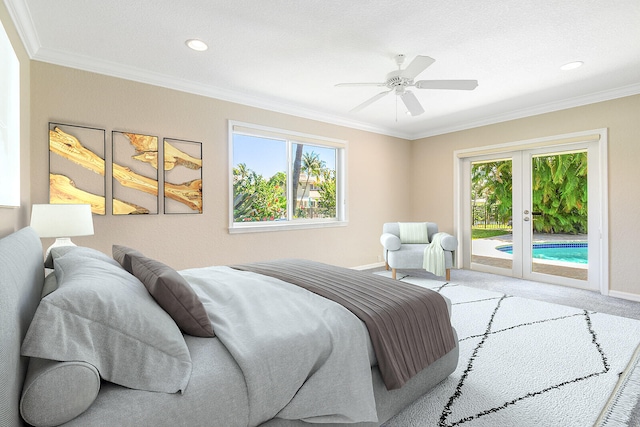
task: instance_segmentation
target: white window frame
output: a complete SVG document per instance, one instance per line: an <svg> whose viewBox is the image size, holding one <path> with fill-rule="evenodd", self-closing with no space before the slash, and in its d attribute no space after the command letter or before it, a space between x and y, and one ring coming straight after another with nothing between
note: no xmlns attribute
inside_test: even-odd
<svg viewBox="0 0 640 427"><path fill-rule="evenodd" d="M243 122L229 120L228 132L229 198L228 196L229 233L244 233L319 228L346 226L348 224L347 213L346 180L347 182L346 163L348 142L344 140L309 134ZM261 137L272 137L276 135L286 141L287 163L287 220L277 221L243 222L234 222L233 201L233 176L234 158L233 134L243 134ZM292 144L299 143L337 149L336 164L336 218L292 219L291 207L292 177L292 165L291 150Z"/></svg>
<svg viewBox="0 0 640 427"><path fill-rule="evenodd" d="M0 25L0 136L0 183L0 207L20 207L20 65L14 50L1 22Z"/></svg>

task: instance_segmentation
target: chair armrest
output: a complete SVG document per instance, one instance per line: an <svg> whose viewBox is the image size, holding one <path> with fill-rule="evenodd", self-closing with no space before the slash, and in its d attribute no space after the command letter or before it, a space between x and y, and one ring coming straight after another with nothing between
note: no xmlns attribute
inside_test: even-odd
<svg viewBox="0 0 640 427"><path fill-rule="evenodd" d="M447 233L441 232L445 235L441 237L441 245L444 250L449 251L454 251L456 250L458 245L458 241L456 237Z"/></svg>
<svg viewBox="0 0 640 427"><path fill-rule="evenodd" d="M401 242L399 237L393 234L389 233L383 233L380 238L380 242L386 250L394 251L400 249L401 245Z"/></svg>

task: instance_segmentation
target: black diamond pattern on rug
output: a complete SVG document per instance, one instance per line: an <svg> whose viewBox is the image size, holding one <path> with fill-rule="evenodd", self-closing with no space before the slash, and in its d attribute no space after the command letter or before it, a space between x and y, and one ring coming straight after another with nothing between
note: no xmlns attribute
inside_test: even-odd
<svg viewBox="0 0 640 427"><path fill-rule="evenodd" d="M508 303L510 296L504 295L498 298L485 298L481 300L467 301L453 305L457 305L494 301L494 309L485 325L483 334L463 337L461 341L475 340L477 342L455 389L442 411L439 421L439 427L453 427L484 416L495 413L520 402L558 389L608 372L610 368L607 358L598 341L597 336L591 325L590 313L585 310L578 313L563 316L548 318L513 324L505 327L497 327L496 320L500 315L504 305ZM497 404L478 408L473 412L461 417L460 412L454 410L456 402L464 395L468 383L474 374L474 366L480 362L483 357L492 357L485 354L492 345L492 341L503 334L511 332L517 329L520 336L527 334L526 329L552 322L564 322L569 320L582 322L586 339L590 341L591 359L596 358L595 363L589 363L586 371L580 365L570 377L565 376L550 384L544 381L531 384L514 397L509 398ZM439 292L446 288L446 285L438 288ZM530 368L522 366L523 371ZM584 359L584 355L580 355L580 359ZM544 348L541 342L540 348ZM494 399L488 399L488 403Z"/></svg>

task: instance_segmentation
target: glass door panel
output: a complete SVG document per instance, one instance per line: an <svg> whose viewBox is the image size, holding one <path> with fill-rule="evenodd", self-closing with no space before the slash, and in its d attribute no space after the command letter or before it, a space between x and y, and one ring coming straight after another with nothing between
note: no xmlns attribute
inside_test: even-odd
<svg viewBox="0 0 640 427"><path fill-rule="evenodd" d="M500 158L502 159L481 160L471 162L471 256L472 268L485 271L494 272L513 269L513 224L512 220L513 198L513 181L512 177L513 163L511 158Z"/></svg>
<svg viewBox="0 0 640 427"><path fill-rule="evenodd" d="M552 147L523 150L476 157L469 160L469 187L470 249L470 269L521 278L585 288L593 288L594 284L589 282L589 254L588 169L588 151L585 147L568 148L561 152Z"/></svg>
<svg viewBox="0 0 640 427"><path fill-rule="evenodd" d="M606 169L603 165L603 147L598 138L588 135L584 141L553 145L547 144L536 147L531 143L486 154L481 151L474 155L459 155L458 171L460 192L459 223L461 249L458 253L463 268L585 289L607 292L606 184Z"/></svg>
<svg viewBox="0 0 640 427"><path fill-rule="evenodd" d="M524 217L525 222L529 221L531 230L531 238L527 245L528 257L531 261L531 268L526 268L524 273L536 273L586 281L588 277L588 159L587 150L568 152L553 152L530 155L530 194L531 200L529 205L530 213Z"/></svg>

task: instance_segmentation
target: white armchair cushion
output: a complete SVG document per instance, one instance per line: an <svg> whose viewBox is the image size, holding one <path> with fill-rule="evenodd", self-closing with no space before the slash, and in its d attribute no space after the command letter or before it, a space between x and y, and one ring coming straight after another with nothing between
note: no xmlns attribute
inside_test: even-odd
<svg viewBox="0 0 640 427"><path fill-rule="evenodd" d="M399 223L400 235L400 240L402 244L424 244L429 243L428 227L426 222L412 222L410 223Z"/></svg>

